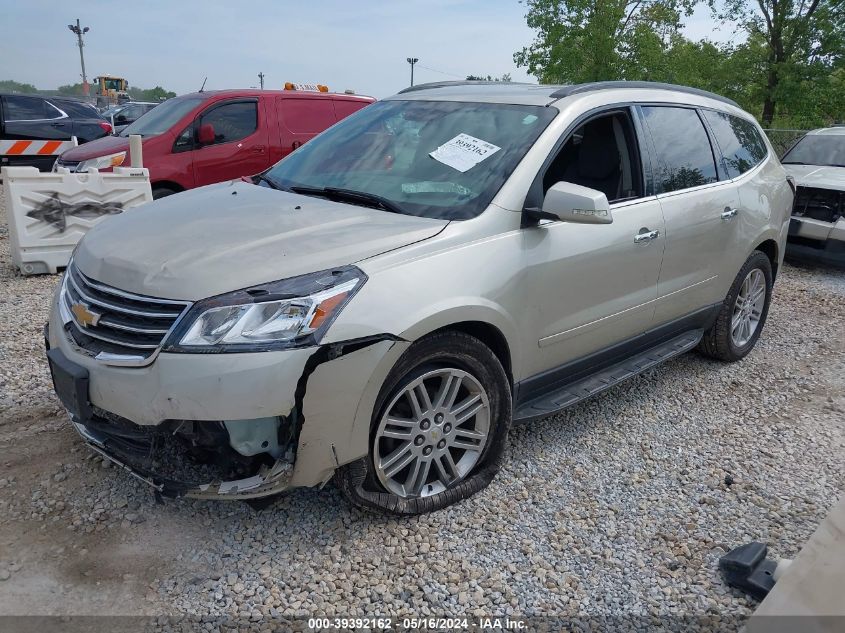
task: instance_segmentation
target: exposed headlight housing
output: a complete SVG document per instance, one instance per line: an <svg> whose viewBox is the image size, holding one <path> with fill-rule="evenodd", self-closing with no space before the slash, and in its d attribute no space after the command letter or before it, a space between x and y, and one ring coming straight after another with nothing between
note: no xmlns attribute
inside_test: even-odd
<svg viewBox="0 0 845 633"><path fill-rule="evenodd" d="M264 351L316 345L335 318L366 280L366 275L353 265L261 285L197 302L171 334L164 346L164 352L205 353Z"/></svg>
<svg viewBox="0 0 845 633"><path fill-rule="evenodd" d="M126 158L126 151L116 153L85 160L78 163L76 167L76 172L85 172L88 168L105 169L121 166Z"/></svg>

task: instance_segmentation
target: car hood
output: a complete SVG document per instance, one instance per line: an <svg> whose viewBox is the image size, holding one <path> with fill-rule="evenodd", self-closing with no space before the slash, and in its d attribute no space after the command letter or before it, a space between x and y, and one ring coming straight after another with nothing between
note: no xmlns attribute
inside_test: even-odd
<svg viewBox="0 0 845 633"><path fill-rule="evenodd" d="M73 261L84 274L97 281L133 293L168 299L196 300L268 282L348 264L434 236L444 229L448 221L404 215L279 191L241 181L235 181L179 193L130 210L99 223L79 242Z"/></svg>
<svg viewBox="0 0 845 633"><path fill-rule="evenodd" d="M845 168L841 167L805 165L785 164L784 167L789 175L793 176L796 180L797 185L805 187L812 187L839 190L845 190Z"/></svg>
<svg viewBox="0 0 845 633"><path fill-rule="evenodd" d="M128 151L129 147L128 137L110 136L107 136L88 142L64 152L60 156L63 162L78 162L123 151Z"/></svg>

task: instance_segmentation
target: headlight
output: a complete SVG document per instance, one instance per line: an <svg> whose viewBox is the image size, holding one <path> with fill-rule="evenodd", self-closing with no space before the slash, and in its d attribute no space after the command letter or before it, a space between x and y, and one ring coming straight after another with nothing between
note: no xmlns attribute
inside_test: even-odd
<svg viewBox="0 0 845 633"><path fill-rule="evenodd" d="M356 267L348 266L262 285L197 302L170 336L163 351L176 352L223 352L258 351L315 345L345 305L365 282L367 276Z"/></svg>
<svg viewBox="0 0 845 633"><path fill-rule="evenodd" d="M108 155L80 161L76 167L76 172L83 172L90 168L105 169L117 167L123 164L127 153L124 151Z"/></svg>

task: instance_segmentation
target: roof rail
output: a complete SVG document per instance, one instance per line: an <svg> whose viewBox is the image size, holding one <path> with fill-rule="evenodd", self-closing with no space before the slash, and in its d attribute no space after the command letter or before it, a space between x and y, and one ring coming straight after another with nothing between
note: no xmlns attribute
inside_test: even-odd
<svg viewBox="0 0 845 633"><path fill-rule="evenodd" d="M457 86L486 85L523 86L527 85L534 86L538 84L533 84L521 82L510 82L481 80L456 80L452 81L444 81L419 84L405 88L396 94L402 94L424 90L448 87Z"/></svg>
<svg viewBox="0 0 845 633"><path fill-rule="evenodd" d="M572 95L607 89L648 89L669 90L711 98L737 107L742 107L733 100L708 91L696 88L660 82L638 81L602 81L565 86L550 94L551 98L564 98Z"/></svg>

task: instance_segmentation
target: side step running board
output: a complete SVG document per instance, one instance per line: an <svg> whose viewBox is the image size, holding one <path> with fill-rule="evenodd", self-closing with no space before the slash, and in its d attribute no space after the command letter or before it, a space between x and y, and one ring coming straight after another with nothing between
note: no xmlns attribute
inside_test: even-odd
<svg viewBox="0 0 845 633"><path fill-rule="evenodd" d="M595 395L627 379L643 372L671 358L693 349L703 337L703 329L696 329L684 333L668 341L646 350L588 376L555 388L548 392L519 405L514 412L514 423L528 422L557 413L585 399Z"/></svg>

